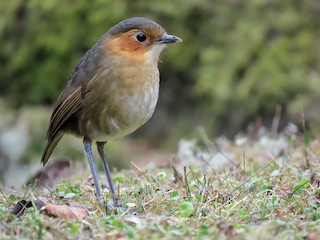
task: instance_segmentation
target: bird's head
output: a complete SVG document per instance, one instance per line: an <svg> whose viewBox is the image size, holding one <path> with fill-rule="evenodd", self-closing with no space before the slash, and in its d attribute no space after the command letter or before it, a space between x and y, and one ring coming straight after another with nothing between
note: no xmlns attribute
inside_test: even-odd
<svg viewBox="0 0 320 240"><path fill-rule="evenodd" d="M180 38L166 33L165 29L155 22L151 20L144 18L139 17L135 17L124 20L111 28L106 34L106 40L104 46L105 50L114 54L119 55L125 56L137 60L145 62L157 62L160 54L167 44L170 43L183 42Z"/></svg>

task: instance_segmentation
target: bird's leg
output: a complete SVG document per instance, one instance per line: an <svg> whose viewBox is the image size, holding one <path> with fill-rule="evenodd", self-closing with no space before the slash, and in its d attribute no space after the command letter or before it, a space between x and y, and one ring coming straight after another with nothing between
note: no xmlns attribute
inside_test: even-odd
<svg viewBox="0 0 320 240"><path fill-rule="evenodd" d="M117 197L115 189L111 176L110 171L107 160L107 157L104 150L104 145L105 147L106 142L97 142L97 149L100 156L102 160L104 171L105 169L106 175L110 189L112 196L113 201L115 206L117 206L119 205L118 201L118 197Z"/></svg>
<svg viewBox="0 0 320 240"><path fill-rule="evenodd" d="M96 194L99 202L104 202L103 195L102 197L101 189L99 183L97 174L96 169L94 162L91 145L92 147L92 141L88 138L84 137L83 142L86 155L89 162L90 167L96 190Z"/></svg>

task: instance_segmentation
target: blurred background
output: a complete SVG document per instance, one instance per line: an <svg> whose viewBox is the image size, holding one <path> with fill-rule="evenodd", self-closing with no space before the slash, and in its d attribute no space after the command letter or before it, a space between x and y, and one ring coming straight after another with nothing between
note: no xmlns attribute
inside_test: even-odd
<svg viewBox="0 0 320 240"><path fill-rule="evenodd" d="M199 127L204 130L210 139L223 135L231 139L240 132L246 133L252 124L258 123L270 127L276 111L281 113L280 129L289 122L301 125L301 112L304 112L305 122L315 138L320 135L320 0L256 0L246 1L228 0L224 1L210 0L131 1L93 0L64 1L52 0L1 0L0 5L0 181L5 186L18 185L24 182L37 170L41 168L40 158L45 142L46 130L53 105L81 57L111 26L128 17L141 16L153 19L166 28L168 32L177 35L184 40L183 44L169 46L165 51L159 64L161 75L160 99L155 114L146 125L127 138L107 144L107 150L112 160L112 166L118 168L130 166L130 161L137 161L142 163L153 162L164 165L171 161L171 157L177 150L180 139L199 138ZM81 140L73 137L65 137L53 154L54 159L77 159L85 163Z"/></svg>

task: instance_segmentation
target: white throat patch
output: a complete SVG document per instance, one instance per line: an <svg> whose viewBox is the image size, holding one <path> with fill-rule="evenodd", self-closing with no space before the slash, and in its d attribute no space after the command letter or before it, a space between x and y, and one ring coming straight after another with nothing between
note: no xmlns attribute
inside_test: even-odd
<svg viewBox="0 0 320 240"><path fill-rule="evenodd" d="M159 58L160 55L163 50L166 46L166 44L153 44L150 49L146 54L147 56L148 62L153 63L158 62Z"/></svg>

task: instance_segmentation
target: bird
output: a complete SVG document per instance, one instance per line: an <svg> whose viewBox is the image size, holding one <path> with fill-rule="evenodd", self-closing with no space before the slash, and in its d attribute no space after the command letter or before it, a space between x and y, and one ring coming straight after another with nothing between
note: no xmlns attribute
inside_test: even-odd
<svg viewBox="0 0 320 240"><path fill-rule="evenodd" d="M168 44L182 42L182 39L174 35L168 34L164 28L154 21L143 17L133 17L124 20L110 28L97 42L92 48L85 53L73 71L65 87L59 95L52 112L47 133L47 141L42 156L41 161L45 166L58 143L65 134L71 134L83 138L84 151L89 164L96 191L96 195L99 202L104 202L97 174L92 151L92 143L96 142L97 149L107 178L114 205L118 207L119 201L111 176L107 156L104 149L105 145L108 141L121 138L131 133L140 127L150 119L156 107L159 93L159 84L160 76L158 66L160 54Z"/></svg>

